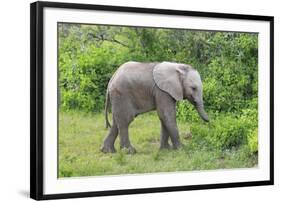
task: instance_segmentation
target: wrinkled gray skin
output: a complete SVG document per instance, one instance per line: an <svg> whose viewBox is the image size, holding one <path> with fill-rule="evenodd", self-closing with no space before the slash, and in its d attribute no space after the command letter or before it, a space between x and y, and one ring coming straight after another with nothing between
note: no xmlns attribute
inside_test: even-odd
<svg viewBox="0 0 281 202"><path fill-rule="evenodd" d="M110 126L107 114L110 101L112 106L113 123L107 136L104 141L101 151L105 153L111 152L115 152L114 143L119 133L120 140L120 148L127 148L128 153L136 153L135 149L131 144L129 138L128 129L129 125L137 115L153 110L157 111L161 124L161 132L160 149L170 148L168 141L170 137L174 149L180 148L180 142L176 120L176 101L187 99L194 105L202 119L209 122L208 116L204 110L202 92L202 83L199 73L189 65L169 62L151 63L127 62L119 67L109 82L106 97L105 115L106 117L106 127Z"/></svg>

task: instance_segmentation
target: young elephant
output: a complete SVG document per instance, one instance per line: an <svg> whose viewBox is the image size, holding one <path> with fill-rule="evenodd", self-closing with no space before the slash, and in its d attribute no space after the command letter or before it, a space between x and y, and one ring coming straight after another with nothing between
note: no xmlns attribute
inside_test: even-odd
<svg viewBox="0 0 281 202"><path fill-rule="evenodd" d="M161 123L161 132L160 149L170 147L168 140L170 138L174 149L180 148L180 141L176 121L176 101L187 99L194 105L202 119L209 122L208 116L204 110L202 92L202 83L199 73L189 65L169 62L151 63L127 62L119 67L109 82L106 94L105 112L106 122L106 127L110 126L108 119L108 109L110 102L112 106L113 122L112 126L107 136L104 141L101 151L105 153L110 152L115 152L114 143L118 134L120 137L120 144L121 148L127 148L129 153L135 153L136 151L130 142L129 138L128 129L129 125L137 115L156 109Z"/></svg>

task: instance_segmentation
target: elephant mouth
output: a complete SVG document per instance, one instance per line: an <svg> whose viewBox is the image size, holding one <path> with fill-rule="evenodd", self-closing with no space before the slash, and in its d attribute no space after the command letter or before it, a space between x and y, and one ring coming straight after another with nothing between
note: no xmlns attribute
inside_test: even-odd
<svg viewBox="0 0 281 202"><path fill-rule="evenodd" d="M203 100L199 101L193 98L195 97L192 96L187 96L188 101L193 105L194 105L197 111L200 116L205 122L209 122L209 118L204 108L203 101L201 101Z"/></svg>
<svg viewBox="0 0 281 202"><path fill-rule="evenodd" d="M192 96L187 96L188 101L196 107L198 105L195 100Z"/></svg>

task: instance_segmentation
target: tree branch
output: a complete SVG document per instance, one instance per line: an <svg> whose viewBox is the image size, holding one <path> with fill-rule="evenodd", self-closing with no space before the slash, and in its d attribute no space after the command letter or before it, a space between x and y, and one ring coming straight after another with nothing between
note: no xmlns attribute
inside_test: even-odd
<svg viewBox="0 0 281 202"><path fill-rule="evenodd" d="M127 47L129 47L128 45L114 38L112 39L108 38L104 38L104 37L102 34L100 37L95 35L91 33L88 34L88 35L95 39L97 39L99 41L107 41L119 44L120 45Z"/></svg>

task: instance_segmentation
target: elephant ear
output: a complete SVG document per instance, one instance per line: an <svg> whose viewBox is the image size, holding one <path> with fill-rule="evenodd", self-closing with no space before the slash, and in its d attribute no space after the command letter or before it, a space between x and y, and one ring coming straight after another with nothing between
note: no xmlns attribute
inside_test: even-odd
<svg viewBox="0 0 281 202"><path fill-rule="evenodd" d="M183 70L180 68L180 64L167 62L162 62L155 66L153 70L153 77L156 84L160 89L166 92L171 95L174 99L178 101L183 99L183 90L180 74Z"/></svg>

